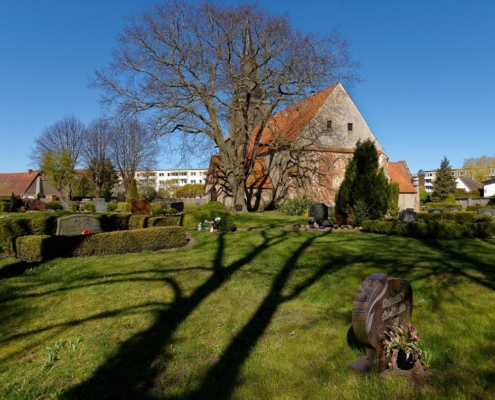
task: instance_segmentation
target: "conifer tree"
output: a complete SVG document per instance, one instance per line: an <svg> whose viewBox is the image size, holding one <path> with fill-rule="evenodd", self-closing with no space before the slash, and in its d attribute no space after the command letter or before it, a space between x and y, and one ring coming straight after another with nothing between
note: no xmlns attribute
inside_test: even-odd
<svg viewBox="0 0 495 400"><path fill-rule="evenodd" d="M436 178L434 182L434 188L432 193L430 197L432 202L444 202L449 194L454 194L456 190L456 184L454 176L452 174L452 167L451 167L448 159L445 156L444 159L441 161L440 168L436 170Z"/></svg>
<svg viewBox="0 0 495 400"><path fill-rule="evenodd" d="M371 140L367 139L366 141L357 143L353 158L347 168L344 180L337 194L336 203L336 209L337 213L347 218L352 218L354 223L359 225L363 219L379 219L383 217L387 210L390 196L387 178L379 164L378 154L374 144Z"/></svg>
<svg viewBox="0 0 495 400"><path fill-rule="evenodd" d="M135 178L132 178L130 186L130 190L128 199L126 200L129 202L131 202L137 199L138 197L138 192L137 183Z"/></svg>

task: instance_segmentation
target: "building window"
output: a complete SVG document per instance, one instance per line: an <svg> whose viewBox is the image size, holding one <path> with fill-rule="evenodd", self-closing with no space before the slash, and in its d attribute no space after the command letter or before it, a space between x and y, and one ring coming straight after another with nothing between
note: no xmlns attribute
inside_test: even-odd
<svg viewBox="0 0 495 400"><path fill-rule="evenodd" d="M190 175L192 176L196 176L196 172L191 172Z"/></svg>
<svg viewBox="0 0 495 400"><path fill-rule="evenodd" d="M352 131L353 129L353 123L349 123L347 124L348 126L348 131Z"/></svg>
<svg viewBox="0 0 495 400"><path fill-rule="evenodd" d="M187 176L187 172L183 172L179 175L183 176Z"/></svg>
<svg viewBox="0 0 495 400"><path fill-rule="evenodd" d="M199 183L202 183L202 180L199 180Z"/></svg>
<svg viewBox="0 0 495 400"><path fill-rule="evenodd" d="M164 182L164 180L159 180L159 184L163 184Z"/></svg>
<svg viewBox="0 0 495 400"><path fill-rule="evenodd" d="M176 172L172 173L173 176L177 176L180 175Z"/></svg>
<svg viewBox="0 0 495 400"><path fill-rule="evenodd" d="M170 176L170 173L167 173L167 176Z"/></svg>
<svg viewBox="0 0 495 400"><path fill-rule="evenodd" d="M187 183L187 179L181 179L180 182L182 184L186 184Z"/></svg>
<svg viewBox="0 0 495 400"><path fill-rule="evenodd" d="M333 121L329 120L327 122L327 129L331 129L332 127L332 122Z"/></svg>
<svg viewBox="0 0 495 400"><path fill-rule="evenodd" d="M137 172L136 177L140 177L140 174L138 173Z"/></svg>
<svg viewBox="0 0 495 400"><path fill-rule="evenodd" d="M192 184L196 183L196 180L191 180L191 183L194 183Z"/></svg>
<svg viewBox="0 0 495 400"><path fill-rule="evenodd" d="M159 173L159 176L164 176L164 173Z"/></svg>

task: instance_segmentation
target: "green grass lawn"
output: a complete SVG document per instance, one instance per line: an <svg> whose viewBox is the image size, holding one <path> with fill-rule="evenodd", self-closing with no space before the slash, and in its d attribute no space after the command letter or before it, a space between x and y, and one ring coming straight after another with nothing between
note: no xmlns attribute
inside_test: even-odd
<svg viewBox="0 0 495 400"><path fill-rule="evenodd" d="M454 399L489 398L495 389L495 240L427 241L354 232L309 231L296 233L275 226L289 226L303 221L273 213L236 215L237 232L226 234L193 231L193 246L172 251L71 259L58 259L31 265L15 258L0 259L0 399L226 399L355 399L450 398ZM362 356L364 352L349 345L352 303L361 281L374 271L409 280L413 288L414 304L412 321L418 328L433 379L421 385L414 385L399 377L385 380L374 374L362 375L349 369L348 364Z"/></svg>

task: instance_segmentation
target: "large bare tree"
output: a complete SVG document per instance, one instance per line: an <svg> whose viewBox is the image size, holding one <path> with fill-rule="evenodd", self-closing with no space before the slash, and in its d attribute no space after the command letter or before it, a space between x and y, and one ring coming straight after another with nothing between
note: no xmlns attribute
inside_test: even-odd
<svg viewBox="0 0 495 400"><path fill-rule="evenodd" d="M153 169L159 147L151 129L146 126L147 125L136 118L129 118L121 121L113 126L109 131L108 139L110 146L110 158L117 171L122 181L126 195L129 192L131 181L134 177L137 170L148 170Z"/></svg>
<svg viewBox="0 0 495 400"><path fill-rule="evenodd" d="M40 165L45 154L49 153L53 155L64 152L65 155L73 160L72 168L75 168L81 160L80 158L84 143L85 137L85 125L80 119L73 115L69 115L62 118L44 129L39 136L34 139L34 146L31 150L31 156L33 161Z"/></svg>
<svg viewBox="0 0 495 400"><path fill-rule="evenodd" d="M118 114L145 113L154 117L156 134L163 135L181 132L184 139L184 148L198 147L195 141L209 138L218 148L234 204L245 204L245 182L255 163L261 133L272 114L337 81L344 81L348 84L357 79L355 72L358 65L350 57L349 44L336 29L323 33L304 32L294 29L287 15L274 15L256 4L224 5L209 1L167 0L128 17L126 26L119 36L119 47L113 52L113 62L107 67L96 72L91 85L104 89L103 102L114 107Z"/></svg>
<svg viewBox="0 0 495 400"><path fill-rule="evenodd" d="M82 157L85 163L89 178L94 185L96 197L100 197L105 189L109 190L116 180L116 175L109 157L112 155L111 141L113 125L106 119L99 118L92 121L86 129L86 135L82 152Z"/></svg>

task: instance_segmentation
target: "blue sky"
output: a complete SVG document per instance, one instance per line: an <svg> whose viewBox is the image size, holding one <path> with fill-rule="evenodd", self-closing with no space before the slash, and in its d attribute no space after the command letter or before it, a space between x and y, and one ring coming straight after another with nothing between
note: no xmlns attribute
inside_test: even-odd
<svg viewBox="0 0 495 400"><path fill-rule="evenodd" d="M495 25L495 2L491 0L416 0L412 1L326 0L271 0L259 2L274 12L289 12L296 28L308 30L325 30L338 25L345 36L351 39L354 58L362 62L361 76L367 81L352 88L350 94L391 161L406 160L412 172L437 168L445 155L455 169L461 167L465 158L495 155L495 130L490 118L495 112ZM33 166L29 158L32 140L46 127L65 116L74 114L86 123L101 115L98 90L87 88L88 77L97 69L109 63L116 36L124 24L123 15L135 12L153 1L125 0L92 0L78 1L56 0L0 0L0 172L22 172ZM173 167L165 157L158 163L161 168Z"/></svg>

